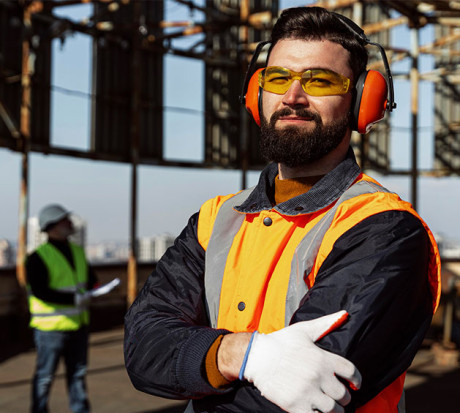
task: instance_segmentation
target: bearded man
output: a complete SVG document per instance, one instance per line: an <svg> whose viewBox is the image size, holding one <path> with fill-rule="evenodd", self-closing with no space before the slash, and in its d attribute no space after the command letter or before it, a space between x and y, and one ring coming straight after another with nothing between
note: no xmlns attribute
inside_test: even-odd
<svg viewBox="0 0 460 413"><path fill-rule="evenodd" d="M185 412L351 412L394 413L404 411L403 385L405 373L423 340L439 298L439 255L432 234L411 206L361 172L350 146L351 131L356 127L352 109L357 99L358 80L366 70L367 56L364 42L338 15L316 7L285 9L273 29L268 60L258 78L261 106L257 111L261 126L261 152L271 162L261 173L258 185L234 195L218 196L204 203L157 265L126 316L125 363L133 385L141 391L168 398L191 399Z"/></svg>

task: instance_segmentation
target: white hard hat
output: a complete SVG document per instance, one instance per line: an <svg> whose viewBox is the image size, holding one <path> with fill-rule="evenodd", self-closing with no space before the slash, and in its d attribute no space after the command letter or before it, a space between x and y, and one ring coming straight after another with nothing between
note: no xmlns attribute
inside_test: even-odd
<svg viewBox="0 0 460 413"><path fill-rule="evenodd" d="M45 231L48 226L58 222L70 214L65 208L58 204L51 204L46 206L40 211L39 216L39 224L41 231Z"/></svg>

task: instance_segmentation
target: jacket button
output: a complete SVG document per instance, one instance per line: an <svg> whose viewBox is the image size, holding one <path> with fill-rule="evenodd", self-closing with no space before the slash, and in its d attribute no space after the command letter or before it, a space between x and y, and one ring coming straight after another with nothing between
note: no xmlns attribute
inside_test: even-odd
<svg viewBox="0 0 460 413"><path fill-rule="evenodd" d="M272 219L268 217L265 217L263 221L264 225L266 226L270 226L272 223Z"/></svg>
<svg viewBox="0 0 460 413"><path fill-rule="evenodd" d="M238 309L239 311L243 311L245 308L245 304L243 301L238 304Z"/></svg>

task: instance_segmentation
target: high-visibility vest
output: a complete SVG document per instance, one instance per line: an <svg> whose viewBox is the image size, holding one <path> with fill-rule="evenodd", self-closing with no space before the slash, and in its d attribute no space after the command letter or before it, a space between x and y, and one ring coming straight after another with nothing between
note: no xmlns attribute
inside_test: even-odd
<svg viewBox="0 0 460 413"><path fill-rule="evenodd" d="M56 247L49 243L40 246L36 251L44 263L48 271L49 287L54 290L74 293L78 291L85 291L87 287L88 275L87 263L83 249L75 244L69 243L74 263L75 268L73 268L65 257ZM34 296L29 287L29 310L31 315L30 326L37 329L45 331L70 331L77 330L83 326L89 324L89 312L87 306L63 305L44 301Z"/></svg>
<svg viewBox="0 0 460 413"><path fill-rule="evenodd" d="M288 325L301 300L312 286L320 267L331 251L336 240L347 231L365 219L375 214L392 210L406 211L417 217L423 224L431 241L431 251L429 265L429 282L433 298L433 313L438 306L440 295L440 256L432 233L410 204L402 200L395 194L388 191L371 178L361 173L358 180L332 205L314 213L285 218L274 210L251 214L238 213L233 207L242 204L252 189L225 197L218 197L202 207L198 224L198 239L206 252L205 287L207 308L212 327L223 328L236 332L257 330L266 334L278 330ZM358 411L360 413L404 413L403 387L405 373ZM269 217L272 228L264 234L263 223ZM252 247L258 252L259 260L245 251ZM241 247L244 237L255 237L245 241L245 248ZM259 231L250 230L259 224ZM210 216L214 216L215 220L206 220ZM264 279L269 272L269 279ZM286 277L289 268L290 276Z"/></svg>

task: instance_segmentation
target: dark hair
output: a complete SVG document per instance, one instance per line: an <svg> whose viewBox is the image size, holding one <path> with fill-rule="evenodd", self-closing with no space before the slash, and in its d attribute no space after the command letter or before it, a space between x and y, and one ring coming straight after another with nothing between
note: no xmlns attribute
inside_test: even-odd
<svg viewBox="0 0 460 413"><path fill-rule="evenodd" d="M353 73L355 82L360 74L366 70L368 55L364 40L360 39L358 35L353 33L336 15L321 7L297 7L286 9L283 11L273 28L271 36L271 44L270 51L277 42L283 39L326 40L339 44L347 50L350 54L349 63Z"/></svg>

